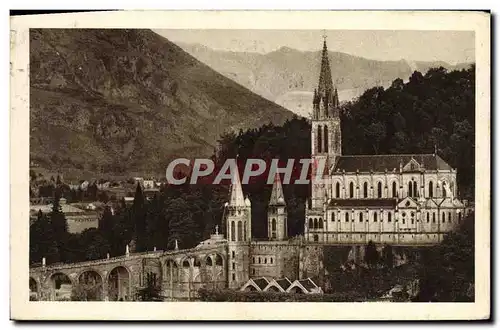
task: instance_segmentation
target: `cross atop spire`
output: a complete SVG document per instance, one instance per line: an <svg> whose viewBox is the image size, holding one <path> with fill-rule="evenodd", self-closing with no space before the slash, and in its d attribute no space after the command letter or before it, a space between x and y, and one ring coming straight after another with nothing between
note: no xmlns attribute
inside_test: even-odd
<svg viewBox="0 0 500 330"><path fill-rule="evenodd" d="M322 36L324 40L325 44L326 43L327 35L326 34L326 30L323 30L323 35Z"/></svg>

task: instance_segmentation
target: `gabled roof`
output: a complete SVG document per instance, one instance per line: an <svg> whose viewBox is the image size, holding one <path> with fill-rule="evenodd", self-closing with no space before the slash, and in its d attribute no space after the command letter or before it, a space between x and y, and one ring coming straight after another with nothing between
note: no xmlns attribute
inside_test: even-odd
<svg viewBox="0 0 500 330"><path fill-rule="evenodd" d="M398 207L403 208L416 208L418 205L416 201L412 198L410 197L406 197L398 203Z"/></svg>
<svg viewBox="0 0 500 330"><path fill-rule="evenodd" d="M286 291L288 288L292 283L289 279L285 277L286 278L276 280L275 282L282 288Z"/></svg>
<svg viewBox="0 0 500 330"><path fill-rule="evenodd" d="M269 282L265 277L261 277L261 278L252 279L255 284L262 290L266 289L265 288L269 283Z"/></svg>
<svg viewBox="0 0 500 330"><path fill-rule="evenodd" d="M245 291L248 287L252 287L255 288L256 291L262 291L266 288L269 283L269 282L265 277L261 277L261 278L254 279L250 279L241 287L240 291Z"/></svg>
<svg viewBox="0 0 500 330"><path fill-rule="evenodd" d="M286 291L290 293L292 289L297 287L301 289L303 293L321 293L322 289L315 284L310 278L299 280L294 281Z"/></svg>
<svg viewBox="0 0 500 330"><path fill-rule="evenodd" d="M329 202L329 207L333 208L338 207L384 207L394 208L397 204L397 200L394 198L388 198L386 199L331 199Z"/></svg>
<svg viewBox="0 0 500 330"><path fill-rule="evenodd" d="M334 167L334 172L342 172L340 171L353 172L359 171L362 172L385 172L385 170L390 171L399 171L400 166L404 166L414 159L418 164L422 165L425 170L452 170L451 166L444 161L440 156L433 154L396 154L392 155L348 155L338 157L337 161Z"/></svg>
<svg viewBox="0 0 500 330"><path fill-rule="evenodd" d="M292 283L287 277L281 279L275 280L273 279L266 287L263 291L269 291L270 287L276 287L279 291L284 292L290 287Z"/></svg>
<svg viewBox="0 0 500 330"><path fill-rule="evenodd" d="M430 198L427 198L424 204L425 209L426 208L437 208L438 205L434 199Z"/></svg>

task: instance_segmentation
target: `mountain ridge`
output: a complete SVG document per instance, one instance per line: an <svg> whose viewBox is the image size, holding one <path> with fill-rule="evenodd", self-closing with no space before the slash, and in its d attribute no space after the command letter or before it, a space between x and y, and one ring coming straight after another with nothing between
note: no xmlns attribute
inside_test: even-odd
<svg viewBox="0 0 500 330"><path fill-rule="evenodd" d="M255 94L202 63L165 38L149 30L95 29L31 29L30 37L30 160L44 168L65 172L74 169L94 173L158 173L164 169L169 161L176 157L210 157L220 135L226 131L257 127L270 122L279 124L294 116L291 112Z"/></svg>
<svg viewBox="0 0 500 330"><path fill-rule="evenodd" d="M313 91L317 84L321 51L304 51L285 46L266 53L248 52L239 52L213 49L200 43L192 43L176 42L179 46L196 58L227 77L234 80L254 92L302 116L308 116L310 110ZM375 86L389 87L394 79L401 78L406 82L415 69L424 73L431 67L443 66L449 70L465 68L469 63L458 64L454 65L438 61L410 61L405 59L385 61L374 60L346 53L334 51L329 51L329 58L332 69L333 78L339 88L339 97L341 101L347 101L359 96L366 90Z"/></svg>

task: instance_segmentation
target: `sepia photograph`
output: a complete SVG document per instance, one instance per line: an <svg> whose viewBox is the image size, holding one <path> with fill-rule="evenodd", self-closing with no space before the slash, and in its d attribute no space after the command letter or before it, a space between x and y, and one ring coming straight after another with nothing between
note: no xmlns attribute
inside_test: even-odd
<svg viewBox="0 0 500 330"><path fill-rule="evenodd" d="M47 20L23 17L25 24L11 25L11 36L18 47L11 58L12 114L28 125L17 131L19 154L10 157L20 165L10 178L18 183L12 202L23 209L12 215L11 243L21 231L23 236L11 250L12 267L23 271L17 300L33 311L48 301L64 308L75 302L109 302L102 307L135 311L138 302L160 302L154 308L184 303L208 313L198 302L234 302L233 312L243 303L285 303L278 314L306 311L319 302L359 309L352 303L374 303L380 313L394 311L392 305L410 309L425 303L427 313L443 302L462 307L480 305L476 317L489 318L490 189L489 174L489 14L484 12L443 13L442 29L425 17L433 12L414 13L406 27L376 28L388 16L370 16L374 27L330 22L343 15L363 21L362 13L298 12L263 13L262 26L243 14L241 27L229 24L234 21L207 12L157 13L150 23L178 16L179 23L128 26L125 19L115 26L90 26L92 13L43 15ZM315 22L311 25L269 24L274 19L293 20L301 16ZM250 319L256 310L251 308L228 318ZM187 25L189 15L195 19L207 14L206 24ZM54 17L73 15L61 24L42 24ZM405 22L404 14L393 13L394 22ZM83 309L73 314L77 320L87 317ZM323 319L336 318L324 309ZM100 13L111 19L121 13ZM274 319L269 311L259 319ZM430 26L416 30L419 22ZM456 320L466 316L454 311ZM225 12L233 20L237 13ZM312 17L323 14L324 21ZM259 304L261 311L271 307ZM55 310L49 317L59 318Z"/></svg>

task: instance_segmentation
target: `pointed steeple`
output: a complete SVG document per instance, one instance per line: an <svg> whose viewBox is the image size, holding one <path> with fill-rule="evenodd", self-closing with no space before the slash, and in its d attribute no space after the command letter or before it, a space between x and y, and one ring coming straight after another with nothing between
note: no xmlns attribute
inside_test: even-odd
<svg viewBox="0 0 500 330"><path fill-rule="evenodd" d="M239 170L235 169L232 181L231 188L231 192L229 202L229 206L233 206L244 207L246 206L241 184L238 171Z"/></svg>
<svg viewBox="0 0 500 330"><path fill-rule="evenodd" d="M323 46L321 64L320 74L318 88L318 92L322 97L326 97L328 92L333 90L333 85L330 64L329 66L328 51L326 41L326 37L325 37Z"/></svg>
<svg viewBox="0 0 500 330"><path fill-rule="evenodd" d="M269 205L285 205L285 201L284 196L282 185L280 177L278 173L276 173L270 200Z"/></svg>

